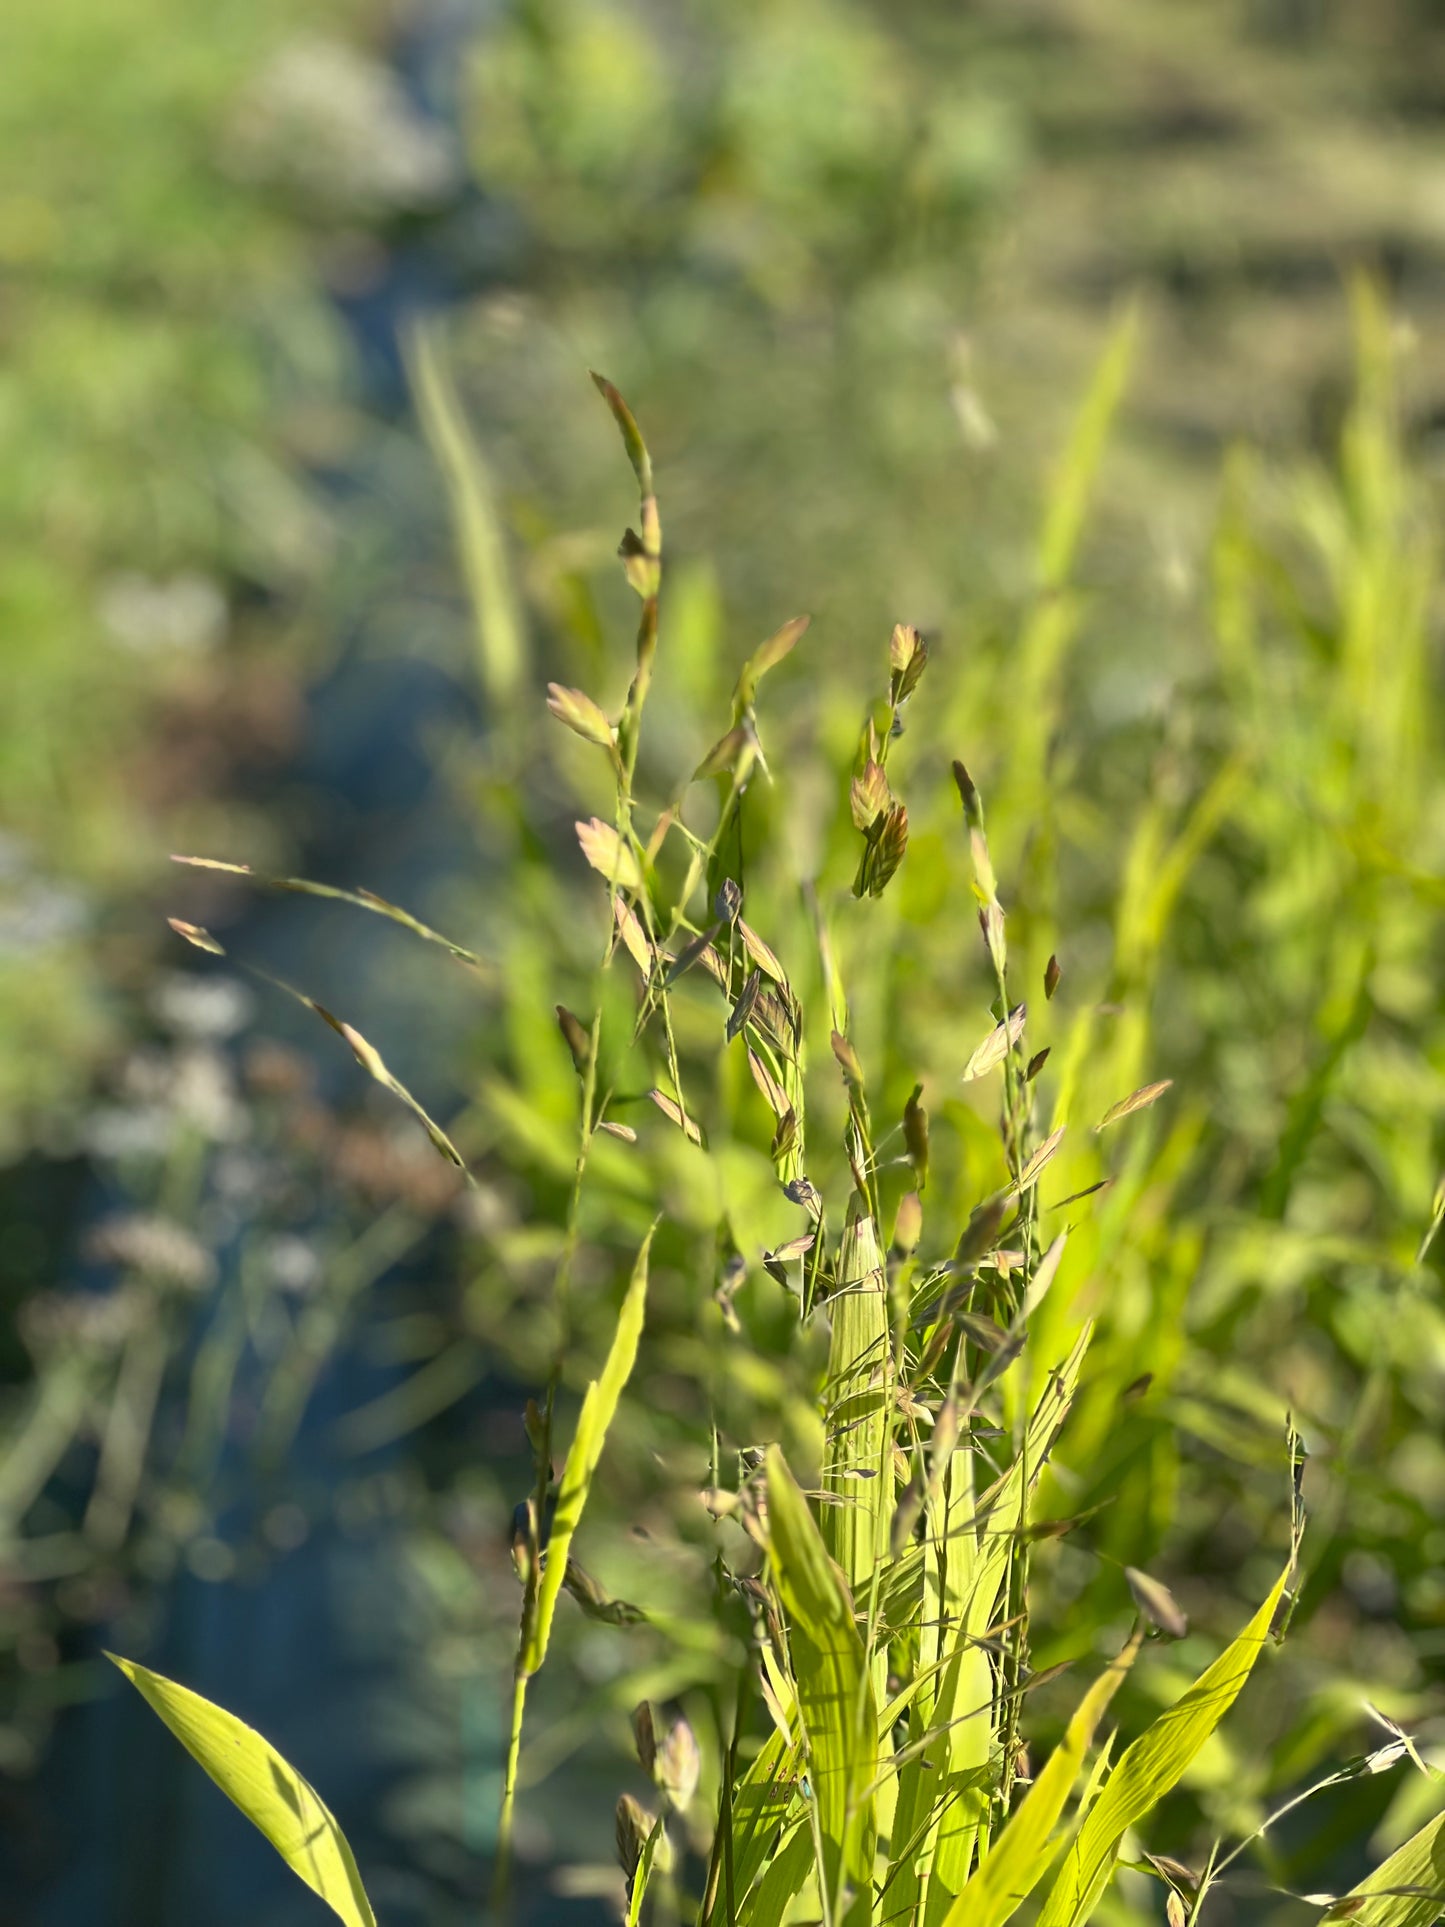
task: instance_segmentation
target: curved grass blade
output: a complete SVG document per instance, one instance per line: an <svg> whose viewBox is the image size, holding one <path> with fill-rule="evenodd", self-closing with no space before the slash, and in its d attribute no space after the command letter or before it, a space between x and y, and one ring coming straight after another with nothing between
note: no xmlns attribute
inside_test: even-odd
<svg viewBox="0 0 1445 1927"><path fill-rule="evenodd" d="M741 1902L770 1860L780 1833L801 1796L800 1783L804 1762L801 1744L787 1740L775 1727L731 1791L730 1820L735 1898ZM702 1922L705 1927L716 1918L720 1900ZM741 1919L753 1917L750 1908L742 1907Z"/></svg>
<svg viewBox="0 0 1445 1927"><path fill-rule="evenodd" d="M233 958L248 974L287 994L319 1017L348 1044L358 1062L373 1078L406 1106L422 1125L436 1150L462 1173L469 1183L473 1182L468 1165L450 1138L406 1087L391 1072L377 1050L354 1027L340 1019L319 1002L285 980L243 960ZM170 927L187 941L210 954L226 957L230 955L206 929L169 918Z"/></svg>
<svg viewBox="0 0 1445 1927"><path fill-rule="evenodd" d="M377 1927L351 1849L336 1821L306 1780L254 1729L198 1694L129 1660L107 1654L204 1770L298 1875L348 1927Z"/></svg>
<svg viewBox="0 0 1445 1927"><path fill-rule="evenodd" d="M1066 1732L973 1878L969 1880L945 1917L944 1927L1001 1927L1040 1879L1048 1864L1048 1840L1066 1805L1100 1721L1139 1650L1143 1634L1136 1632L1116 1659L1094 1683L1070 1719Z"/></svg>
<svg viewBox="0 0 1445 1927"><path fill-rule="evenodd" d="M644 1319L650 1248L654 1227L648 1233L638 1253L609 1353L600 1376L589 1386L561 1478L556 1507L531 1630L518 1672L525 1677L536 1673L545 1659L557 1600L563 1584L571 1541L583 1511L610 1425L635 1362Z"/></svg>
<svg viewBox="0 0 1445 1927"><path fill-rule="evenodd" d="M1368 1876L1332 1906L1324 1919L1351 1923L1351 1927L1430 1927L1445 1906L1445 1813L1440 1814L1412 1836Z"/></svg>
<svg viewBox="0 0 1445 1927"><path fill-rule="evenodd" d="M895 1833L909 1843L903 1860L894 1865L889 1905L904 1917L929 1893L929 1919L937 1919L967 1888L987 1806L987 1773L993 1726L986 1715L993 1693L992 1674L982 1641L998 1615L1009 1559L1028 1523L1030 1500L1071 1404L1093 1328L1085 1326L1067 1358L1049 1374L1025 1433L1023 1449L1008 1471L981 1499L975 1500L971 1452L959 1446L959 1402L946 1402L935 1428L936 1463L925 1496L930 1532L923 1559L921 1666L937 1668L937 1687L921 1695L909 1731L914 1742L938 1731L941 1743L919 1748L901 1769Z"/></svg>
<svg viewBox="0 0 1445 1927"><path fill-rule="evenodd" d="M1238 1636L1188 1690L1126 1750L1098 1798L1072 1846L1039 1916L1039 1927L1078 1927L1089 1918L1109 1881L1124 1833L1153 1809L1172 1790L1240 1692L1262 1650L1294 1563L1290 1561L1260 1608Z"/></svg>
<svg viewBox="0 0 1445 1927"><path fill-rule="evenodd" d="M815 1872L813 1844L806 1821L797 1823L777 1844L760 1880L739 1911L740 1927L773 1927L788 1917L788 1911Z"/></svg>
<svg viewBox="0 0 1445 1927"><path fill-rule="evenodd" d="M442 948L459 961L479 971L489 971L489 966L480 956L435 930L400 907L367 890L350 890L299 878L274 876L257 872L246 864L183 854L173 853L170 860L182 865L244 877L260 888L343 902L388 919L423 939Z"/></svg>

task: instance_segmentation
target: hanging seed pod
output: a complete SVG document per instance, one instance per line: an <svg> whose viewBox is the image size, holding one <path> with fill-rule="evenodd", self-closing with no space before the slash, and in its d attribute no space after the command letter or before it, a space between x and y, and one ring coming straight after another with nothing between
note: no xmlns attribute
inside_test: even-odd
<svg viewBox="0 0 1445 1927"><path fill-rule="evenodd" d="M914 1087L905 1107L903 1125L905 1145L916 1176L920 1192L927 1184L930 1148L928 1114L921 1102L923 1087L920 1083Z"/></svg>
<svg viewBox="0 0 1445 1927"><path fill-rule="evenodd" d="M1188 1620L1165 1585L1139 1569L1127 1567L1124 1574L1136 1606L1143 1618L1171 1638L1183 1638L1188 1630Z"/></svg>
<svg viewBox="0 0 1445 1927"><path fill-rule="evenodd" d="M892 1243L894 1251L903 1257L910 1257L918 1245L922 1230L923 1214L921 1201L917 1191L909 1191L900 1201L895 1220Z"/></svg>
<svg viewBox="0 0 1445 1927"><path fill-rule="evenodd" d="M591 1036L578 1017L563 1005L559 1004L554 1008L559 1029L568 1046L576 1070L580 1076L585 1076L591 1057Z"/></svg>
<svg viewBox="0 0 1445 1927"><path fill-rule="evenodd" d="M929 654L927 645L916 628L910 625L896 624L890 642L890 700L896 708L913 693L927 665Z"/></svg>
<svg viewBox="0 0 1445 1927"><path fill-rule="evenodd" d="M687 1810L697 1789L701 1770L701 1754L697 1740L688 1721L680 1715L655 1750L654 1779L676 1811L682 1813Z"/></svg>
<svg viewBox="0 0 1445 1927"><path fill-rule="evenodd" d="M548 683L547 707L556 718L582 739L612 751L615 743L614 729L598 705L582 691L553 683Z"/></svg>
<svg viewBox="0 0 1445 1927"><path fill-rule="evenodd" d="M632 1717L632 1726L638 1759L643 1770L649 1777L653 1777L656 1755L656 1739L653 1715L650 1704L644 1701L637 1706Z"/></svg>
<svg viewBox="0 0 1445 1927"><path fill-rule="evenodd" d="M630 1885L635 1875L654 1822L653 1818L635 1797L625 1793L618 1801L615 1817L615 1836L618 1861Z"/></svg>

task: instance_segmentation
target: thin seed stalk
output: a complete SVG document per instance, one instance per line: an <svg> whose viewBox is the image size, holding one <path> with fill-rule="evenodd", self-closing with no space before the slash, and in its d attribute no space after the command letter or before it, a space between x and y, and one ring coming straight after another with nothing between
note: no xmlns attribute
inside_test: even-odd
<svg viewBox="0 0 1445 1927"><path fill-rule="evenodd" d="M601 1113L597 1105L597 1078L601 1033L601 996L596 999L581 1093L579 1142L563 1246L553 1283L558 1326L557 1349L548 1385L537 1452L529 1562L520 1621L511 1713L504 1772L492 1897L494 1916L504 1920L509 1906L516 1790L528 1679L526 1661L536 1620L556 1404L569 1339L571 1275L579 1238L581 1200L590 1151ZM613 384L595 375L593 379L617 421L641 489L641 546L646 566L637 648L637 665L619 730L619 753L614 762L617 779L618 853L632 839L633 787L643 712L650 685L658 634L658 596L661 574L661 532L649 458L635 421ZM613 954L617 881L614 875L609 886L613 915L597 977L607 970ZM650 922L651 908L643 892L644 914ZM669 1027L669 1052L676 1063Z"/></svg>

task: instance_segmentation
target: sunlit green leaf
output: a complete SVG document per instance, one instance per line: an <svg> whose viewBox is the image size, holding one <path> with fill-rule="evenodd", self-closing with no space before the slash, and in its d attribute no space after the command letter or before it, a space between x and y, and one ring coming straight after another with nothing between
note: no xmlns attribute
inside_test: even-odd
<svg viewBox="0 0 1445 1927"><path fill-rule="evenodd" d="M1347 1920L1355 1927L1430 1927L1445 1907L1445 1812L1426 1824L1335 1905L1326 1918Z"/></svg>
<svg viewBox="0 0 1445 1927"><path fill-rule="evenodd" d="M1074 1842L1040 1914L1039 1927L1078 1927L1088 1919L1110 1879L1124 1833L1156 1808L1177 1783L1236 1699L1262 1650L1292 1568L1287 1566L1248 1625L1188 1690L1125 1751Z"/></svg>
<svg viewBox="0 0 1445 1927"><path fill-rule="evenodd" d="M375 1918L349 1846L336 1821L312 1788L259 1733L220 1707L184 1687L133 1662L112 1654L108 1655L225 1794L260 1831L292 1869L350 1927L375 1927Z"/></svg>
<svg viewBox="0 0 1445 1927"><path fill-rule="evenodd" d="M1064 1735L977 1872L961 1892L946 1917L945 1927L1000 1927L1041 1878L1047 1866L1049 1840L1075 1784L1098 1725L1139 1650L1140 1636L1136 1634L1090 1689L1071 1718Z"/></svg>

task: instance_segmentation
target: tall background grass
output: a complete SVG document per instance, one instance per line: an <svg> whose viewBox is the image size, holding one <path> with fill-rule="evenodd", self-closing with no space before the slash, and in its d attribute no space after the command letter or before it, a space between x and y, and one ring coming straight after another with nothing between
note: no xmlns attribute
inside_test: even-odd
<svg viewBox="0 0 1445 1927"><path fill-rule="evenodd" d="M1431 1232L1441 1168L1438 491L1441 31L1408 6L971 7L534 5L395 13L350 4L224 14L69 0L0 25L3 601L10 696L0 717L0 1098L4 1395L0 1474L0 1759L9 1777L4 1899L18 1920L224 1918L179 1839L190 1793L116 1791L144 1738L94 1701L102 1640L148 1652L258 1718L332 1797L325 1758L296 1737L361 1678L370 1697L335 1803L392 1869L388 1920L462 1918L485 1888L517 1600L507 1539L532 1474L519 1414L558 1344L551 1282L571 1189L577 1077L552 1006L589 1011L603 910L570 826L611 806L606 760L546 716L545 683L583 686L615 715L628 687L636 606L613 554L634 499L584 370L605 368L645 419L663 498L670 575L639 786L664 802L709 749L743 658L795 611L814 623L758 696L771 782L751 785L740 848L750 921L800 977L818 953L799 878L845 896L858 860L845 782L896 618L929 635L928 680L889 763L912 829L899 877L836 941L880 1137L921 1080L933 1124L929 1207L964 1209L1002 1177L995 1121L957 1082L994 994L972 936L950 761L961 755L983 793L1019 971L1053 1051L1039 1088L1087 1117L1149 1079L1175 1080L1155 1110L1059 1152L1053 1196L1108 1177L1042 1316L1101 1323L1059 1469L1058 1512L1085 1522L1039 1561L1048 1663L1091 1653L1128 1610L1121 1565L1148 1566L1190 1609L1201 1662L1278 1572L1285 1408L1306 1434L1313 1535L1292 1642L1149 1844L1184 1852L1372 1740L1366 1698L1433 1740L1445 1610L1442 1334ZM708 1100L706 1157L647 1107L636 1146L600 1144L579 1227L566 1384L578 1393L607 1341L615 1292L661 1189L653 1322L580 1551L601 1586L691 1626L706 1541L701 1384L739 1441L780 1435L807 1457L806 1346L756 1261L798 1228L773 1187L766 1120L739 1065ZM727 1658L710 1639L587 1624L564 1602L524 1753L520 1870L539 1917L602 1879L630 1706L680 1697L699 1722ZM1340 1788L1279 1833L1275 1885L1336 1890L1422 1816L1423 1780L1382 1776ZM195 922L355 1023L460 1144L480 1181L469 1193L305 1010L163 941L163 912ZM382 890L477 953L466 968L342 907L161 866L170 848ZM720 1207L751 1273L741 1348L714 1299ZM835 1143L846 1106L832 1063L813 1063L809 1136ZM688 982L677 993L681 1061L713 1047ZM245 1863L235 1908L302 1906ZM1125 1689L1123 1719L1170 1691L1165 1663ZM1124 1882L1115 1906L1148 1911L1158 1890ZM1064 975L1046 1015L1038 991L1052 951ZM1262 1880L1235 1905L1284 1917Z"/></svg>

